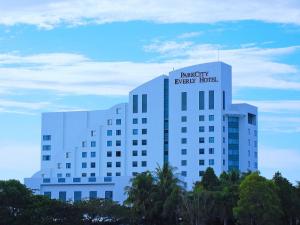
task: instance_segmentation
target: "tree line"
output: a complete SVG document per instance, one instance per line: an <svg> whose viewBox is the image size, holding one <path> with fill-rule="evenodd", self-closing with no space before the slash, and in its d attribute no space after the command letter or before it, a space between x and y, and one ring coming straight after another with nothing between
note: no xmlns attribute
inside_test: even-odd
<svg viewBox="0 0 300 225"><path fill-rule="evenodd" d="M192 190L186 191L183 183L179 180L171 166L165 165L162 167L158 167L155 172L144 172L137 175L131 180L131 185L126 188L127 199L122 205L110 200L100 199L83 200L78 202L65 202L51 199L41 195L35 195L17 180L0 181L0 225L100 225L300 225L300 184L294 185L285 178L278 172L270 180L263 177L257 172L241 174L237 171L223 172L218 178L211 167L204 172L202 179L194 184Z"/></svg>

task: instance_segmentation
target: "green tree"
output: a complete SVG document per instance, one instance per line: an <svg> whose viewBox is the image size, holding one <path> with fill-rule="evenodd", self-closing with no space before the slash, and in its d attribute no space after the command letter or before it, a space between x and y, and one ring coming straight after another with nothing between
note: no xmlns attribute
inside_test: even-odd
<svg viewBox="0 0 300 225"><path fill-rule="evenodd" d="M253 173L249 175L241 182L239 190L239 200L237 205L234 209L234 213L236 217L239 224L246 225L273 225L278 224L282 214L282 211L280 205L280 201L278 197L276 192L276 188L273 182L268 180L261 176L257 173Z"/></svg>
<svg viewBox="0 0 300 225"><path fill-rule="evenodd" d="M198 182L195 184L196 186L200 185L206 190L217 190L219 187L220 182L219 181L218 177L216 176L214 171L213 168L209 167L208 167L204 173L200 182Z"/></svg>

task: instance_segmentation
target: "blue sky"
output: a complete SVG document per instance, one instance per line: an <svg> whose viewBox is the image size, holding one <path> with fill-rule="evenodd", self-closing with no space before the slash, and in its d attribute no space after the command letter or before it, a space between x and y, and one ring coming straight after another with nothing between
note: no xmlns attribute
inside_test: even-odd
<svg viewBox="0 0 300 225"><path fill-rule="evenodd" d="M120 102L126 102L128 91L140 84L154 77L184 66L217 60L219 51L219 59L233 66L233 102L249 102L259 107L259 169L264 176L271 177L276 170L280 171L293 182L300 179L300 1L285 1L251 0L246 5L244 1L189 0L183 1L103 0L45 1L29 0L20 2L15 0L7 1L0 0L0 179L16 178L21 180L25 177L29 177L39 169L40 120L41 112L73 110L104 109Z"/></svg>

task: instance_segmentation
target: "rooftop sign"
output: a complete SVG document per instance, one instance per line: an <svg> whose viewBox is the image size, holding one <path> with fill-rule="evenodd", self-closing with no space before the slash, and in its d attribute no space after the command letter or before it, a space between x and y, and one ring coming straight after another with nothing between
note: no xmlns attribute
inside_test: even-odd
<svg viewBox="0 0 300 225"><path fill-rule="evenodd" d="M204 72L196 71L194 72L181 72L180 74L180 78L178 78L174 80L175 84L184 84L199 83L216 82L218 82L216 77L209 76L209 72Z"/></svg>

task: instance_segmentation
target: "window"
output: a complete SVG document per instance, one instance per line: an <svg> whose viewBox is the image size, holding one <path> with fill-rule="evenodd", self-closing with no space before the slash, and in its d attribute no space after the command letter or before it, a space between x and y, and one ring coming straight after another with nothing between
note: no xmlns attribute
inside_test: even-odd
<svg viewBox="0 0 300 225"><path fill-rule="evenodd" d="M89 199L96 199L97 197L97 191L90 191L89 194Z"/></svg>
<svg viewBox="0 0 300 225"><path fill-rule="evenodd" d="M116 157L121 157L121 151L116 151Z"/></svg>
<svg viewBox="0 0 300 225"><path fill-rule="evenodd" d="M51 192L44 192L44 196L49 198L50 200L51 198Z"/></svg>
<svg viewBox="0 0 300 225"><path fill-rule="evenodd" d="M107 130L107 136L112 136L112 130Z"/></svg>
<svg viewBox="0 0 300 225"><path fill-rule="evenodd" d="M214 109L214 91L209 91L209 109Z"/></svg>
<svg viewBox="0 0 300 225"><path fill-rule="evenodd" d="M187 127L181 127L181 131L182 133L186 133L187 131Z"/></svg>
<svg viewBox="0 0 300 225"><path fill-rule="evenodd" d="M86 141L82 141L82 148L85 148L86 146Z"/></svg>
<svg viewBox="0 0 300 225"><path fill-rule="evenodd" d="M223 166L225 166L225 160L223 158Z"/></svg>
<svg viewBox="0 0 300 225"><path fill-rule="evenodd" d="M82 152L82 158L86 158L87 156L87 152Z"/></svg>
<svg viewBox="0 0 300 225"><path fill-rule="evenodd" d="M199 121L204 121L205 119L204 115L199 115Z"/></svg>
<svg viewBox="0 0 300 225"><path fill-rule="evenodd" d="M142 124L147 124L147 118L142 118Z"/></svg>
<svg viewBox="0 0 300 225"><path fill-rule="evenodd" d="M209 115L209 121L214 121L214 115Z"/></svg>
<svg viewBox="0 0 300 225"><path fill-rule="evenodd" d="M209 154L214 154L214 148L209 148Z"/></svg>
<svg viewBox="0 0 300 225"><path fill-rule="evenodd" d="M199 150L199 154L205 154L205 152L204 148L200 148Z"/></svg>
<svg viewBox="0 0 300 225"><path fill-rule="evenodd" d="M181 160L181 166L186 166L187 164L187 160Z"/></svg>
<svg viewBox="0 0 300 225"><path fill-rule="evenodd" d="M112 200L113 198L113 191L105 191L105 199L108 200Z"/></svg>
<svg viewBox="0 0 300 225"><path fill-rule="evenodd" d="M112 141L107 141L107 147L111 147L112 145Z"/></svg>
<svg viewBox="0 0 300 225"><path fill-rule="evenodd" d="M121 112L121 108L116 108L116 114L120 114Z"/></svg>
<svg viewBox="0 0 300 225"><path fill-rule="evenodd" d="M91 162L90 166L91 168L95 168L96 167L96 163L95 162Z"/></svg>
<svg viewBox="0 0 300 225"><path fill-rule="evenodd" d="M223 143L225 143L226 139L225 141L225 137L223 137Z"/></svg>
<svg viewBox="0 0 300 225"><path fill-rule="evenodd" d="M199 165L203 166L204 164L205 166L205 161L203 160L199 160Z"/></svg>
<svg viewBox="0 0 300 225"><path fill-rule="evenodd" d="M111 168L112 166L112 162L107 162L107 168Z"/></svg>
<svg viewBox="0 0 300 225"><path fill-rule="evenodd" d="M116 119L116 125L121 125L121 119Z"/></svg>
<svg viewBox="0 0 300 225"><path fill-rule="evenodd" d="M181 109L182 111L186 111L187 109L187 92L182 92L181 95Z"/></svg>
<svg viewBox="0 0 300 225"><path fill-rule="evenodd" d="M209 132L214 132L214 126L209 126Z"/></svg>
<svg viewBox="0 0 300 225"><path fill-rule="evenodd" d="M92 158L96 157L96 152L91 152L90 155Z"/></svg>
<svg viewBox="0 0 300 225"><path fill-rule="evenodd" d="M199 91L199 110L204 110L204 91Z"/></svg>
<svg viewBox="0 0 300 225"><path fill-rule="evenodd" d="M121 135L121 130L116 130L116 134L117 136Z"/></svg>
<svg viewBox="0 0 300 225"><path fill-rule="evenodd" d="M181 138L181 144L186 144L187 142L187 138Z"/></svg>
<svg viewBox="0 0 300 225"><path fill-rule="evenodd" d="M142 141L142 145L147 145L147 140L143 139Z"/></svg>
<svg viewBox="0 0 300 225"><path fill-rule="evenodd" d="M133 118L133 124L138 124L138 119L137 118Z"/></svg>
<svg viewBox="0 0 300 225"><path fill-rule="evenodd" d="M222 94L222 102L223 110L225 110L225 91L223 91Z"/></svg>
<svg viewBox="0 0 300 225"><path fill-rule="evenodd" d="M112 125L112 119L108 119L107 121L107 125Z"/></svg>
<svg viewBox="0 0 300 225"><path fill-rule="evenodd" d="M224 147L223 150L223 154L226 154L226 151Z"/></svg>
<svg viewBox="0 0 300 225"><path fill-rule="evenodd" d="M205 131L205 127L203 126L199 126L199 132L204 132Z"/></svg>
<svg viewBox="0 0 300 225"><path fill-rule="evenodd" d="M107 152L107 157L112 157L112 152L110 151Z"/></svg>
<svg viewBox="0 0 300 225"><path fill-rule="evenodd" d="M71 154L70 152L66 152L66 158L70 158Z"/></svg>
<svg viewBox="0 0 300 225"><path fill-rule="evenodd" d="M51 139L51 135L43 135L42 139L44 140L42 141L50 141Z"/></svg>
<svg viewBox="0 0 300 225"><path fill-rule="evenodd" d="M257 134L257 130L254 130L254 135L256 138Z"/></svg>
<svg viewBox="0 0 300 225"><path fill-rule="evenodd" d="M121 146L121 140L116 140L116 146Z"/></svg>
<svg viewBox="0 0 300 225"><path fill-rule="evenodd" d="M61 163L57 163L57 169L61 169Z"/></svg>
<svg viewBox="0 0 300 225"><path fill-rule="evenodd" d="M121 173L120 172L116 172L116 176L121 176Z"/></svg>
<svg viewBox="0 0 300 225"><path fill-rule="evenodd" d="M71 174L70 173L66 173L66 177L71 177Z"/></svg>
<svg viewBox="0 0 300 225"><path fill-rule="evenodd" d="M181 116L181 122L187 122L187 116Z"/></svg>
<svg viewBox="0 0 300 225"><path fill-rule="evenodd" d="M199 175L201 178L204 174L204 171L199 171Z"/></svg>
<svg viewBox="0 0 300 225"><path fill-rule="evenodd" d="M85 162L82 163L82 168L87 168L87 163Z"/></svg>
<svg viewBox="0 0 300 225"><path fill-rule="evenodd" d="M138 113L138 95L133 95L133 113Z"/></svg>
<svg viewBox="0 0 300 225"><path fill-rule="evenodd" d="M132 163L132 167L137 167L138 164L137 161L133 161Z"/></svg>
<svg viewBox="0 0 300 225"><path fill-rule="evenodd" d="M91 135L92 137L96 135L96 131L95 130L91 130Z"/></svg>
<svg viewBox="0 0 300 225"><path fill-rule="evenodd" d="M199 139L199 143L204 143L205 142L204 137L200 137Z"/></svg>
<svg viewBox="0 0 300 225"><path fill-rule="evenodd" d="M132 156L137 156L138 155L138 151L137 150L133 150L132 152Z"/></svg>
<svg viewBox="0 0 300 225"><path fill-rule="evenodd" d="M71 163L66 163L66 168L69 169L71 168Z"/></svg>
<svg viewBox="0 0 300 225"><path fill-rule="evenodd" d="M42 148L43 151L46 151L51 150L51 145L43 145Z"/></svg>
<svg viewBox="0 0 300 225"><path fill-rule="evenodd" d="M116 162L116 167L121 167L121 162Z"/></svg>
<svg viewBox="0 0 300 225"><path fill-rule="evenodd" d="M90 177L95 177L95 173L90 173Z"/></svg>
<svg viewBox="0 0 300 225"><path fill-rule="evenodd" d="M81 201L81 191L74 191L74 202Z"/></svg>
<svg viewBox="0 0 300 225"><path fill-rule="evenodd" d="M142 150L142 156L147 156L147 151L146 150Z"/></svg>
<svg viewBox="0 0 300 225"><path fill-rule="evenodd" d="M209 159L209 164L210 166L214 165L214 159Z"/></svg>
<svg viewBox="0 0 300 225"><path fill-rule="evenodd" d="M82 177L86 177L87 175L87 173L82 173Z"/></svg>
<svg viewBox="0 0 300 225"><path fill-rule="evenodd" d="M113 175L111 174L113 173L109 172L107 173L107 177L109 177Z"/></svg>
<svg viewBox="0 0 300 225"><path fill-rule="evenodd" d="M133 135L137 135L138 133L138 129L133 129L132 132Z"/></svg>
<svg viewBox="0 0 300 225"><path fill-rule="evenodd" d="M225 126L223 126L223 132L225 132Z"/></svg>
<svg viewBox="0 0 300 225"><path fill-rule="evenodd" d="M147 134L147 129L142 129L142 133L143 135Z"/></svg>
<svg viewBox="0 0 300 225"><path fill-rule="evenodd" d="M59 194L59 200L65 202L66 200L66 192L64 191L60 191Z"/></svg>
<svg viewBox="0 0 300 225"><path fill-rule="evenodd" d="M42 158L43 161L49 161L51 158L51 156L49 155L43 155Z"/></svg>
<svg viewBox="0 0 300 225"><path fill-rule="evenodd" d="M214 137L209 137L209 143L214 143Z"/></svg>
<svg viewBox="0 0 300 225"><path fill-rule="evenodd" d="M134 146L138 145L138 140L132 140L132 145Z"/></svg>
<svg viewBox="0 0 300 225"><path fill-rule="evenodd" d="M142 167L146 167L147 165L147 161L142 161L141 164Z"/></svg>
<svg viewBox="0 0 300 225"><path fill-rule="evenodd" d="M91 147L96 147L96 141L91 141Z"/></svg>
<svg viewBox="0 0 300 225"><path fill-rule="evenodd" d="M187 153L187 149L181 149L181 153L182 155L186 155Z"/></svg>
<svg viewBox="0 0 300 225"><path fill-rule="evenodd" d="M256 125L256 115L249 113L248 114L248 124Z"/></svg>
<svg viewBox="0 0 300 225"><path fill-rule="evenodd" d="M181 171L181 176L182 176L186 177L187 175L187 171Z"/></svg>
<svg viewBox="0 0 300 225"><path fill-rule="evenodd" d="M142 113L146 113L147 111L147 94L142 94Z"/></svg>
<svg viewBox="0 0 300 225"><path fill-rule="evenodd" d="M62 173L58 173L57 176L57 178L61 178L62 177Z"/></svg>

